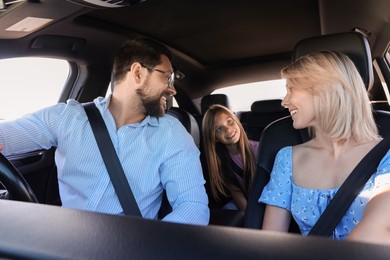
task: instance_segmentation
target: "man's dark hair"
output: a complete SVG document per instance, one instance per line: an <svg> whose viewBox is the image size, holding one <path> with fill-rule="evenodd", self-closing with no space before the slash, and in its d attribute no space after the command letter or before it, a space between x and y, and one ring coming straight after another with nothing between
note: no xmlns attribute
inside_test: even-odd
<svg viewBox="0 0 390 260"><path fill-rule="evenodd" d="M121 81L129 70L131 66L134 62L138 62L145 66L153 68L161 63L161 55L166 55L171 62L172 57L172 53L163 45L157 42L150 39L144 38L140 38L127 41L124 43L117 54L114 59L112 81L111 83L112 89L116 82Z"/></svg>

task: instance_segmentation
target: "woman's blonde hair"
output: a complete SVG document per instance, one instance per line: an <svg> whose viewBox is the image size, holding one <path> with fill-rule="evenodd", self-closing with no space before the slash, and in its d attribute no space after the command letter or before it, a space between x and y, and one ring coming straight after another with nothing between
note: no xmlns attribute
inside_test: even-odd
<svg viewBox="0 0 390 260"><path fill-rule="evenodd" d="M289 84L294 88L304 89L310 92L314 95L315 116L320 128L330 136L333 141L343 142L350 138L354 138L358 142L366 142L379 138L377 127L374 120L372 112L372 107L365 86L361 77L353 62L345 55L337 52L325 51L304 56L285 68L281 72L282 78L287 79Z"/></svg>
<svg viewBox="0 0 390 260"><path fill-rule="evenodd" d="M255 169L255 158L249 140L243 127L239 120L234 113L222 105L214 104L208 109L203 118L202 127L203 143L207 161L210 181L210 185L213 197L218 201L221 195L226 196L228 195L227 182L226 178L224 178L223 171L224 168L222 164L227 164L230 158L220 158L223 154L228 156L226 146L216 140L215 129L215 118L217 114L222 113L226 114L234 120L240 129L240 138L236 145L242 157L243 163L243 172L245 189L243 194L247 196L253 177ZM226 152L222 152L223 149Z"/></svg>

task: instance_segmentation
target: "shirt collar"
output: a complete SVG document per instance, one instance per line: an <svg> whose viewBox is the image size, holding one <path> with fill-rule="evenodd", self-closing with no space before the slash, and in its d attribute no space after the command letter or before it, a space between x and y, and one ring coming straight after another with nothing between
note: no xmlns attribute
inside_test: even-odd
<svg viewBox="0 0 390 260"><path fill-rule="evenodd" d="M108 108L110 103L112 94L108 95L110 96L104 97L99 97L95 99L95 103L96 105L102 113L103 114L108 112L112 116ZM152 126L157 126L159 125L159 121L158 118L147 115L140 123L135 124L131 124L131 126L143 126L147 124L151 125Z"/></svg>

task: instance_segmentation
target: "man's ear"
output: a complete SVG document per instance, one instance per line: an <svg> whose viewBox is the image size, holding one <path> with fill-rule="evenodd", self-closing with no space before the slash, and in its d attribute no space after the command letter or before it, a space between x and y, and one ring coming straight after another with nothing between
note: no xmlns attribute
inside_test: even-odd
<svg viewBox="0 0 390 260"><path fill-rule="evenodd" d="M144 76L142 75L146 72L145 71L142 66L139 62L135 62L131 65L130 69L129 73L130 73L133 80L136 84L142 84L143 78Z"/></svg>

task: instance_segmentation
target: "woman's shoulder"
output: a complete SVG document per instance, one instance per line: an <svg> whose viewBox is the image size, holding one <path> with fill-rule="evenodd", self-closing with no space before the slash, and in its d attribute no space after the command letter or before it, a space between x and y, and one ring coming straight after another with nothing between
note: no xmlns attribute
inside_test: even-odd
<svg viewBox="0 0 390 260"><path fill-rule="evenodd" d="M382 159L378 166L378 170L383 172L390 173L390 148L388 151Z"/></svg>
<svg viewBox="0 0 390 260"><path fill-rule="evenodd" d="M278 154L283 155L291 155L293 148L293 146L286 146L282 148L278 151Z"/></svg>
<svg viewBox="0 0 390 260"><path fill-rule="evenodd" d="M283 165L287 163L287 164L291 165L292 161L292 146L288 146L281 148L276 155L275 160L275 164L283 164Z"/></svg>

